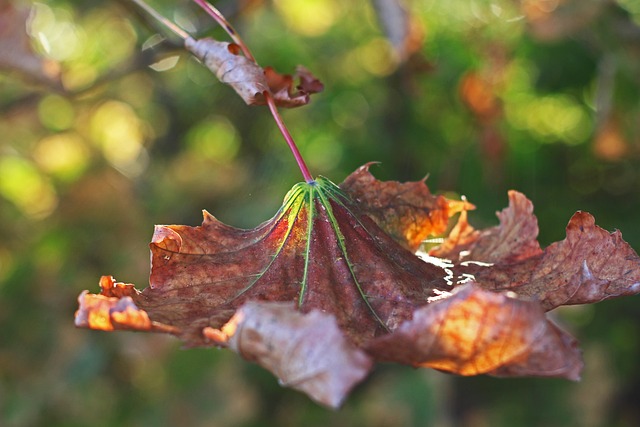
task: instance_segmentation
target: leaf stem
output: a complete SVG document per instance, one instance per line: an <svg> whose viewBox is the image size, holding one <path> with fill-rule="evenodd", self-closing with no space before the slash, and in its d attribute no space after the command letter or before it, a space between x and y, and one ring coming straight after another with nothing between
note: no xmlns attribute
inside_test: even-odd
<svg viewBox="0 0 640 427"><path fill-rule="evenodd" d="M228 34L232 39L241 49L245 57L256 63L255 59L247 46L237 32L220 11L214 6L205 0L192 0L212 17Z"/></svg>
<svg viewBox="0 0 640 427"><path fill-rule="evenodd" d="M291 151L302 174L307 183L312 183L314 180L292 137L278 111L273 97L269 91L265 91L263 94L272 115L278 127ZM233 27L226 19L218 9L205 0L192 0L213 18L229 35L232 39L241 49L246 58L256 63L255 59L247 46ZM164 25L184 40L192 38L188 33L166 18L142 0L131 0L151 15L155 19Z"/></svg>
<svg viewBox="0 0 640 427"><path fill-rule="evenodd" d="M306 182L308 183L315 182L305 163L291 135L278 112L276 105L271 93L265 90L264 94L266 102L277 125L292 153ZM232 39L241 49L245 57L257 63L247 46L234 28L226 19L218 9L205 0L192 0L210 15L228 34Z"/></svg>
<svg viewBox="0 0 640 427"><path fill-rule="evenodd" d="M292 137L282 119L278 111L272 96L267 90L263 94L273 117L278 127L291 151L306 182L309 183L315 182L305 163Z"/></svg>

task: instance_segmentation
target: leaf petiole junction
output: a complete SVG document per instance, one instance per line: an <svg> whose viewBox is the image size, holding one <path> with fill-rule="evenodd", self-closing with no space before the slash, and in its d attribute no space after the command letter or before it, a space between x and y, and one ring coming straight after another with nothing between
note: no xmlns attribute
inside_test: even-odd
<svg viewBox="0 0 640 427"><path fill-rule="evenodd" d="M287 128L278 111L272 94L270 90L266 90L262 93L269 108L271 114L292 153L297 164L304 178L307 183L313 183L314 179L309 170L293 138ZM220 11L208 2L204 0L192 0L206 12L227 32L230 37L243 53L244 57L257 65L255 59L247 46L237 32L232 26L224 17ZM159 22L170 30L184 41L194 40L187 32L174 23L170 21L142 0L131 0L143 9Z"/></svg>

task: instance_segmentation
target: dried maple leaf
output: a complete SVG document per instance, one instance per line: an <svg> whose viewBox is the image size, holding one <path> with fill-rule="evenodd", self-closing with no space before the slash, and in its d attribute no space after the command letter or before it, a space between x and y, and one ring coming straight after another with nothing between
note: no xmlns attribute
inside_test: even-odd
<svg viewBox="0 0 640 427"><path fill-rule="evenodd" d="M456 274L473 276L480 286L493 291L515 291L520 297L536 300L546 311L562 305L594 303L609 298L637 294L640 290L640 260L635 251L623 240L620 231L610 233L596 226L593 216L584 212L576 212L567 226L567 236L565 240L552 244L543 251L537 241L538 228L531 201L521 194L512 190L509 194L509 207L497 214L501 225L476 233L466 222L466 217L461 217L456 229L465 229L463 234L452 232L453 239L465 241L454 245L447 241L442 246L431 251L431 255L452 259L456 265L453 269Z"/></svg>
<svg viewBox="0 0 640 427"><path fill-rule="evenodd" d="M277 73L272 67L265 67L264 72L269 88L275 100L277 105L291 108L309 104L311 94L322 92L324 89L324 85L312 73L302 66L298 66L294 75L282 74ZM295 81L299 81L299 84L294 87Z"/></svg>
<svg viewBox="0 0 640 427"><path fill-rule="evenodd" d="M101 295L90 294L86 291L81 294L79 298L80 307L76 314L76 324L89 326L93 329L108 331L123 329L158 332L177 333L178 329L151 321L147 313L137 307L133 298L140 293L130 284L116 283L110 276L103 276L100 280Z"/></svg>
<svg viewBox="0 0 640 427"><path fill-rule="evenodd" d="M432 195L424 181L401 183L394 181L379 182L368 170L373 163L368 163L351 174L340 186L352 199L358 203L360 211L366 214L374 220L376 224L403 246L412 251L416 251L423 241L428 237L441 234L445 232L451 216L459 212L476 208L471 204L465 201L450 200L441 195Z"/></svg>
<svg viewBox="0 0 640 427"><path fill-rule="evenodd" d="M206 212L201 227L173 226L157 226L151 243L152 267L149 287L139 293L131 285L117 284L109 276L101 279L102 295L81 294L76 325L106 330L126 327L115 315L122 317L116 298L125 298L147 314L155 330L162 328L178 336L189 346L226 345L212 329L224 334L225 326L244 303L254 301L277 301L294 302L298 310L311 316L317 310L330 314L352 347L395 329L400 322L410 319L415 306L427 304L435 289L448 287L441 268L423 261L401 247L376 226L370 218L360 213L343 191L324 177L315 182L297 184L286 197L283 207L274 218L251 230L242 230L223 225ZM314 375L304 387L325 390L311 396L324 404L337 405L354 383L342 374L343 385L339 394L326 391L340 389L325 379L328 375ZM272 346L273 352L268 358L254 356L253 352L237 345L240 354L250 354L266 367L273 369L283 383L297 382L298 375L288 376L289 371L274 368L269 360L278 359L286 346ZM148 331L151 323L131 322L130 329ZM107 303L96 306L92 300L107 298ZM292 331L289 336L295 347L297 334ZM241 322L237 331L246 329ZM298 328L305 322L294 322ZM135 311L128 302L127 310Z"/></svg>
<svg viewBox="0 0 640 427"><path fill-rule="evenodd" d="M188 36L185 40L185 48L191 52L208 67L221 82L230 85L243 100L249 105L266 105L265 92L270 92L277 106L292 108L308 104L311 94L320 92L324 89L322 83L307 70L299 66L294 76L288 75L281 75L270 67L262 68L253 61L241 54L241 49L237 44L217 41L210 38L196 40ZM295 80L301 81L294 89Z"/></svg>
<svg viewBox="0 0 640 427"><path fill-rule="evenodd" d="M537 241L538 229L537 219L533 214L533 204L521 193L514 191L509 191L509 207L496 214L500 221L500 226L489 228L481 232L474 230L472 226L467 223L467 214L461 215L458 222L443 244L430 251L431 255L456 261L466 261L471 260L488 263L493 263L499 260L503 262L514 262L540 254L542 251Z"/></svg>
<svg viewBox="0 0 640 427"><path fill-rule="evenodd" d="M453 295L416 310L412 320L405 322L393 333L372 341L368 349L380 359L420 366L426 366L463 375L475 375L485 373L520 375L557 376L577 380L583 365L574 339L547 320L538 303L517 299L515 294L509 295L486 291L469 284L456 288Z"/></svg>
<svg viewBox="0 0 640 427"><path fill-rule="evenodd" d="M582 364L575 340L550 322L543 312L558 295L584 289L589 296L639 293L639 257L614 232L613 236L595 227L584 214L576 214L570 225L567 239L542 251L534 240L538 228L529 203L520 193L510 193L510 207L500 214L501 226L475 232L466 222L466 212L440 251L454 261L417 256L400 245L414 247L404 230L423 227L433 230L432 209L453 212L447 203L437 202L423 183L380 182L371 177L365 165L338 187L325 178L293 186L276 216L254 229L244 230L226 226L205 212L202 226L157 226L151 243L152 263L150 286L142 291L104 276L101 280L102 295L81 294L76 320L78 326L105 330L122 329L169 332L179 337L189 346L226 346L272 371L282 383L300 389L319 402L332 407L338 406L351 389L370 369L372 360L394 361L417 366L428 366L458 374L529 375L578 379ZM596 262L604 257L597 247L604 243L610 254L603 262L623 268L615 274ZM574 272L575 260L582 260L591 270ZM571 259L566 277L560 272L559 265ZM565 299L561 303L591 302L592 299ZM510 277L516 278L515 286L508 286Z"/></svg>
<svg viewBox="0 0 640 427"><path fill-rule="evenodd" d="M151 243L152 263L149 287L140 293L126 292L141 309L149 312L152 319L178 328L180 337L189 345L210 345L202 331L203 327L218 328L223 326L244 302L253 300L266 301L295 301L302 312L318 309L333 314L340 326L354 343L360 343L395 328L399 322L410 318L415 306L426 304L434 289L448 289L441 267L425 262L402 248L382 231L368 216L361 214L342 190L325 178L319 178L315 183L298 183L286 197L282 208L275 217L252 230L241 230L222 224L205 211L202 226L157 226ZM129 289L122 285L107 285L110 295L113 288Z"/></svg>
<svg viewBox="0 0 640 427"><path fill-rule="evenodd" d="M347 340L336 323L335 317L315 309L305 315L295 310L294 303L280 303L248 302L241 307L221 331L211 328L205 328L202 333L218 345L226 346L239 353L248 360L255 361L275 374L282 381L282 385L294 388L304 392L316 400L333 407L339 406L352 387L359 382L368 374L373 362L370 356Z"/></svg>

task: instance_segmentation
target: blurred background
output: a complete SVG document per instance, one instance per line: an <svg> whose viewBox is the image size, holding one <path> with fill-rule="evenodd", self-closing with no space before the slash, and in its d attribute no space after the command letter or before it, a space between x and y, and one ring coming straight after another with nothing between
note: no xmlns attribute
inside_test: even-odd
<svg viewBox="0 0 640 427"><path fill-rule="evenodd" d="M145 288L149 271L148 244L155 224L200 224L202 208L235 227L253 227L274 215L285 193L301 176L266 107L250 107L183 50L160 25L127 1L0 0L0 425L4 427L43 426L509 426L640 426L640 300L636 297L556 310L553 318L580 340L586 364L581 383L544 379L465 378L395 365L380 365L336 413L317 406L304 395L279 386L273 375L227 351L212 349L182 350L174 337L78 330L72 325L77 295L86 288L98 292L98 278L106 273ZM362 163L381 161L372 171L379 179L418 180L427 175L431 190L467 198L479 207L470 217L476 227L496 225L495 211L507 206L507 189L518 189L534 201L543 247L564 237L566 223L576 210L590 211L605 230L619 229L635 250L640 250L640 0L414 0L401 4L395 0L354 1L324 0L223 0L215 3L238 29L260 63L288 73L301 63L325 83L325 90L303 108L281 112L312 172L340 182ZM227 39L215 23L188 1L155 0L150 4L194 35Z"/></svg>

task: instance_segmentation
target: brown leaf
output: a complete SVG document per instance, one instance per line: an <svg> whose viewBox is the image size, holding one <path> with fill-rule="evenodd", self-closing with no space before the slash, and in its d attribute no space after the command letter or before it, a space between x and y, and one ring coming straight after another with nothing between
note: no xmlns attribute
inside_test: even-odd
<svg viewBox="0 0 640 427"><path fill-rule="evenodd" d="M303 313L320 311L333 318L350 344L358 346L375 336L385 334L396 328L399 323L410 318L415 306L427 304L435 288L447 286L442 268L424 262L398 245L362 213L336 185L321 177L316 182L298 184L287 195L283 207L274 218L251 230L242 230L224 225L206 213L201 227L173 226L157 226L151 243L152 267L149 287L140 292L129 292L129 287L104 280L102 298L124 289L135 307L147 313L154 325L178 336L189 346L204 346L224 343L224 339L213 339L212 330L221 329L244 303L251 301L295 302L294 307ZM90 307L80 309L78 326L94 327L91 323L80 321L92 314L84 314ZM321 401L338 402L342 400L342 394L337 392L330 397L313 397ZM292 330L288 335L292 346L300 345ZM331 346L340 355L339 341L334 340ZM332 391L334 386L328 383L318 388ZM324 345L317 351L329 352ZM326 382L331 379L322 377L317 381ZM239 347L244 354L252 354Z"/></svg>
<svg viewBox="0 0 640 427"><path fill-rule="evenodd" d="M291 108L309 104L311 94L317 93L321 92L324 88L323 84L308 71L303 67L299 65L294 76L278 74L272 67L265 67L264 72L269 88L278 106ZM294 82L299 79L299 83L294 89Z"/></svg>
<svg viewBox="0 0 640 427"><path fill-rule="evenodd" d="M323 84L303 67L299 67L294 76L279 74L270 67L263 69L253 61L240 54L241 50L238 45L226 42L221 42L208 38L197 40L188 37L185 41L185 48L191 52L205 64L221 82L230 85L248 105L266 105L264 92L271 93L277 106L292 108L308 104L311 94L323 91ZM298 78L300 82L294 89L294 83Z"/></svg>
<svg viewBox="0 0 640 427"><path fill-rule="evenodd" d="M218 345L227 346L248 360L256 362L275 374L283 386L291 387L304 392L318 402L333 408L339 407L350 390L368 374L373 362L368 355L345 339L333 316L314 310L304 314L295 310L294 303L279 303L249 302L244 304L221 330L206 328L204 334Z"/></svg>
<svg viewBox="0 0 640 427"><path fill-rule="evenodd" d="M394 181L379 182L369 171L369 167L374 163L368 163L351 174L340 186L351 198L357 202L361 211L373 219L377 225L404 247L414 252L426 238L445 232L451 216L462 211L476 208L471 204L465 201L447 200L444 196L431 194L424 181L401 183Z"/></svg>
<svg viewBox="0 0 640 427"><path fill-rule="evenodd" d="M59 77L59 66L55 61L41 57L33 51L26 29L26 25L30 12L28 8L18 7L9 2L1 2L0 7L0 70L13 71L28 79L56 87L62 88Z"/></svg>
<svg viewBox="0 0 640 427"><path fill-rule="evenodd" d="M430 255L455 261L466 261L470 260L487 263L502 262L514 262L540 254L542 251L537 241L538 229L537 219L533 214L533 204L521 193L514 191L509 191L509 207L497 213L501 225L477 232L468 224L466 213L460 216L458 223L442 245L430 251Z"/></svg>
<svg viewBox="0 0 640 427"><path fill-rule="evenodd" d="M265 104L263 93L270 90L263 71L256 63L241 55L239 45L227 42L221 42L208 38L197 40L190 38L185 38L185 48L191 52L209 68L220 81L231 86L248 105Z"/></svg>
<svg viewBox="0 0 640 427"><path fill-rule="evenodd" d="M466 232L463 243L447 251L436 248L431 254L450 258L456 261L455 273L460 276L465 275L474 277L480 286L493 291L509 290L517 293L520 297L537 300L546 311L562 305L594 303L609 298L637 294L640 290L640 259L636 253L623 239L619 231L610 233L596 226L593 216L584 212L574 214L567 227L567 236L565 240L552 244L542 252L536 239L538 231L537 221L533 213L533 205L524 195L511 191L509 195L510 206L498 214L500 225L475 233Z"/></svg>
<svg viewBox="0 0 640 427"><path fill-rule="evenodd" d="M462 252L466 251L478 238L480 232L468 223L468 212L464 209L460 214L460 215L456 224L451 230L448 235L441 244L429 251L429 255L435 257L454 261L459 259Z"/></svg>
<svg viewBox="0 0 640 427"><path fill-rule="evenodd" d="M414 307L427 302L433 288L446 287L443 270L418 258L400 247L355 206L336 185L320 177L314 184L297 184L287 196L283 208L275 217L252 230L241 230L222 224L206 212L201 227L175 226L157 226L151 243L152 267L149 286L135 302L160 322L179 327L182 339L191 345L207 345L202 336L202 327L219 328L230 319L239 306L250 300L271 301L295 301L302 312L318 309L336 316L337 321L353 342L358 343L395 328L400 321L410 318Z"/></svg>
<svg viewBox="0 0 640 427"><path fill-rule="evenodd" d="M373 340L367 349L379 359L418 366L426 366L463 375L474 375L493 372L507 366L513 371L501 371L502 375L516 374L520 370L530 376L554 376L577 380L582 366L580 353L575 345L566 345L573 342L571 338L551 324L546 318L542 309L534 302L518 300L513 296L486 291L467 283L454 291L453 295L437 300L428 306L417 309L414 313L413 319L402 324L394 333Z"/></svg>
<svg viewBox="0 0 640 427"><path fill-rule="evenodd" d="M533 341L528 352L491 372L495 376L536 376L565 378L576 381L580 380L580 373L584 366L577 340L559 328L548 320L545 324L544 332L540 331L540 338Z"/></svg>
<svg viewBox="0 0 640 427"><path fill-rule="evenodd" d="M402 184L377 182L364 167L346 179L340 188L325 178L298 184L288 193L278 214L254 229L244 230L224 225L206 212L201 227L157 226L151 243L152 267L149 287L140 292L128 284L115 283L109 276L101 280L102 295L81 294L76 325L104 330L127 329L166 332L180 337L188 346L226 346L270 369L286 384L303 391L319 402L335 408L370 368L370 360L389 360L419 366L428 366L458 374L531 375L577 379L582 365L575 340L546 319L544 311L561 304L594 302L607 297L640 293L640 258L616 233L610 234L595 226L592 216L578 212L570 222L566 239L541 250L536 240L538 230L531 203L520 193L509 192L510 206L498 214L501 225L484 230L473 230L466 221L466 210L444 245L433 253L450 255L454 264L435 258L424 261L402 247L372 220L377 217L383 228L402 231L405 224L417 224L417 217L428 218L433 199L423 182ZM432 228L430 220L421 219L424 228ZM410 241L401 232L398 242Z"/></svg>
<svg viewBox="0 0 640 427"><path fill-rule="evenodd" d="M128 330L176 333L176 329L168 325L164 325L151 321L147 313L136 306L133 299L139 293L132 284L116 283L111 276L103 276L100 281L101 295L88 294L87 290L78 297L79 308L75 315L75 326L80 327L85 327L98 330L110 331L118 329Z"/></svg>

